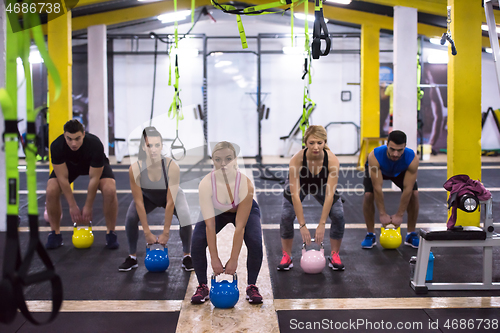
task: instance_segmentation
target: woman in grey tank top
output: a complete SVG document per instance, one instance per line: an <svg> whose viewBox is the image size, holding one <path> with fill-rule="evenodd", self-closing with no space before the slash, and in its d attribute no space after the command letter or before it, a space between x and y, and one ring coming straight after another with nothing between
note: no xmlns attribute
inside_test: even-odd
<svg viewBox="0 0 500 333"><path fill-rule="evenodd" d="M140 221L147 244L157 243L166 245L170 237L170 229L174 214L180 223L180 234L184 254L182 266L186 271L192 271L193 269L190 251L192 228L188 205L183 192L179 187L180 171L178 165L169 158L164 157L161 153L163 146L161 134L153 127L148 127L143 130L139 151L138 161L129 167L129 177L133 200L129 206L126 217L126 230L129 247L129 255L119 267L119 271L128 271L138 267L136 250L138 238L138 225ZM148 221L148 213L159 207L165 208L164 226L161 235L155 236L151 231Z"/></svg>

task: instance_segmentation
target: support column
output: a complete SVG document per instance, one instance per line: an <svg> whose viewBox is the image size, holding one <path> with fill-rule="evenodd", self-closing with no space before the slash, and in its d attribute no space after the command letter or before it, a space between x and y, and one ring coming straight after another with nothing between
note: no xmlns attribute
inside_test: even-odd
<svg viewBox="0 0 500 333"><path fill-rule="evenodd" d="M379 83L379 48L380 36L379 32L380 28L377 26L363 24L361 28L361 84L360 88L361 94L361 111L360 124L361 148L358 163L358 167L363 169L369 153L380 144L378 140L363 140L366 138L378 138L380 135L380 106Z"/></svg>
<svg viewBox="0 0 500 333"><path fill-rule="evenodd" d="M5 153L3 149L0 149L0 213L0 231L6 231L6 216L5 212L7 211L6 200L7 200L6 195L6 166ZM2 4L0 7L0 87L5 87L6 71L6 22L7 18L6 15L5 8ZM0 112L0 133L4 133L5 126L4 125L4 119L3 114L4 113Z"/></svg>
<svg viewBox="0 0 500 333"><path fill-rule="evenodd" d="M66 122L72 118L72 43L71 10L66 13L56 18L49 18L48 24L48 47L49 53L61 77L62 87L61 94L55 102L55 86L49 74L48 86L49 94L49 146L59 135L63 134L63 127ZM52 170L52 163L50 165Z"/></svg>
<svg viewBox="0 0 500 333"><path fill-rule="evenodd" d="M447 150L447 178L459 174L466 174L473 179L481 179L481 56L482 36L481 25L483 13L483 9L480 1L448 0L448 6L451 6L451 33L456 45L458 52L456 56L451 55L451 48L449 48L448 79L448 127ZM459 210L457 220L459 225L472 225L477 226L479 222L479 212L471 213L466 213Z"/></svg>
<svg viewBox="0 0 500 333"><path fill-rule="evenodd" d="M88 82L89 104L89 127L87 130L98 137L103 144L105 154L108 155L109 148L108 129L108 94L107 71L107 34L106 25L96 25L88 27Z"/></svg>
<svg viewBox="0 0 500 333"><path fill-rule="evenodd" d="M366 137L380 137L380 106L379 83L379 39L379 27L371 25L363 24L361 28L361 125L361 140Z"/></svg>
<svg viewBox="0 0 500 333"><path fill-rule="evenodd" d="M407 147L417 152L417 54L418 50L417 39L417 9L413 8L398 6L394 6L394 96L393 129L405 132L407 136Z"/></svg>

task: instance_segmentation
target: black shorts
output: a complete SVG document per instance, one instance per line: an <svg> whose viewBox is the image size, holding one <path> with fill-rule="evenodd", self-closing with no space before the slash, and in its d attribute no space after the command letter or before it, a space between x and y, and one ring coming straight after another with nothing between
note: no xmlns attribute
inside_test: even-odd
<svg viewBox="0 0 500 333"><path fill-rule="evenodd" d="M391 113L389 120L389 127L393 127L393 116Z"/></svg>
<svg viewBox="0 0 500 333"><path fill-rule="evenodd" d="M386 180L390 180L403 191L404 178L405 176L406 171L402 171L399 175L395 177L391 177L384 175L383 174L383 179ZM368 165L365 165L365 176L363 182L365 193L373 193L373 187L371 179L369 173L369 169ZM415 181L413 188L414 191L418 190L418 188L417 181Z"/></svg>
<svg viewBox="0 0 500 333"><path fill-rule="evenodd" d="M88 171L85 173L75 168L68 167L68 180L70 184L74 182L75 179L79 176L84 175L88 175ZM107 178L115 179L114 174L109 164L105 164L100 179ZM53 171L52 171L49 177L49 179L56 178L55 172Z"/></svg>

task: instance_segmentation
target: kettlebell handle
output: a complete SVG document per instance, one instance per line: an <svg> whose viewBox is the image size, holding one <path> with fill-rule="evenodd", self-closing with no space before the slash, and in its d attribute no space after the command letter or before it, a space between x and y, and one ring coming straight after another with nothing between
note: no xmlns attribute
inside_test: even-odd
<svg viewBox="0 0 500 333"><path fill-rule="evenodd" d="M306 249L306 243L304 242L302 246L302 249ZM325 243L321 242L321 249L324 249L324 244ZM311 238L311 242L314 242L315 241L314 237L312 240Z"/></svg>
<svg viewBox="0 0 500 333"><path fill-rule="evenodd" d="M89 225L91 231L92 229L92 221L89 221ZM77 228L78 227L76 221L74 224L74 228Z"/></svg>
<svg viewBox="0 0 500 333"><path fill-rule="evenodd" d="M163 249L167 249L169 248L165 245L158 243L155 243L151 244L146 244L146 249L151 249L151 247L157 245L158 247L158 245L163 247Z"/></svg>
<svg viewBox="0 0 500 333"><path fill-rule="evenodd" d="M215 281L216 280L216 276L214 272L213 271L211 278L212 281ZM236 271L233 275L233 282L236 281L237 281L237 275Z"/></svg>

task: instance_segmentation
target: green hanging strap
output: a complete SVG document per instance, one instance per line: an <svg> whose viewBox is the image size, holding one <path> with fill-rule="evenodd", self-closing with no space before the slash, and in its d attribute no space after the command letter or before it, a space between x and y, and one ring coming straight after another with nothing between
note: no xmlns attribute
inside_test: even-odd
<svg viewBox="0 0 500 333"><path fill-rule="evenodd" d="M0 88L0 102L4 118L5 130L3 137L6 165L5 163L6 177L7 211L6 223L7 221L7 231L5 241L5 245L2 278L0 285L0 323L9 324L14 320L18 310L17 298L17 294L20 287L17 281L17 273L21 263L21 256L18 231L19 191L18 150L19 144L17 122L17 69L18 41L19 35L13 33L7 16L6 30L6 88ZM13 0L7 0L6 4L12 4Z"/></svg>
<svg viewBox="0 0 500 333"><path fill-rule="evenodd" d="M236 15L238 30L240 37L241 42L242 44L242 48L244 49L248 48L247 40L246 39L246 35L244 29L243 23L242 22L240 14Z"/></svg>
<svg viewBox="0 0 500 333"><path fill-rule="evenodd" d="M32 26L31 30L34 42L37 47L46 68L54 84L55 89L54 94L54 101L58 100L60 96L62 89L62 81L59 73L56 67L49 54L47 46L45 42L44 34L41 26L40 19L38 15L34 14L30 16L30 20L32 20Z"/></svg>
<svg viewBox="0 0 500 333"><path fill-rule="evenodd" d="M421 101L424 95L424 91L420 88L421 80L421 57L419 53L417 56L417 111L420 111L421 107Z"/></svg>
<svg viewBox="0 0 500 333"><path fill-rule="evenodd" d="M242 44L242 48L244 49L248 47L244 30L240 15L254 15L275 14L280 12L278 11L272 11L269 9L273 9L285 6L289 6L287 8L281 9L282 14L283 13L292 8L304 2L307 2L307 0L282 0L266 4L248 7L239 9L231 5L221 4L215 0L211 0L212 5L226 13L233 14L237 15L238 32L239 30L240 37ZM293 25L292 27L292 40L293 38ZM292 23L293 21L293 14L292 16Z"/></svg>
<svg viewBox="0 0 500 333"><path fill-rule="evenodd" d="M308 86L304 86L303 104L302 117L299 127L300 127L302 134L302 138L304 138L304 135L306 130L309 126L309 118L316 105L316 103L312 101L312 100L309 95L309 90Z"/></svg>
<svg viewBox="0 0 500 333"><path fill-rule="evenodd" d="M196 7L195 4L195 0L191 0L191 23L194 24L194 15Z"/></svg>
<svg viewBox="0 0 500 333"><path fill-rule="evenodd" d="M170 149L171 153L171 157L175 160L179 160L183 159L186 155L186 150L182 142L179 137L178 132L179 121L184 119L182 111L182 102L180 98L179 79L180 77L178 63L178 23L176 20L174 24L175 28L175 49L174 53L171 46L170 51L170 55L175 53L174 74L175 75L174 92L173 100L169 108L168 112L168 116L173 119L174 117L176 120L176 136L172 142ZM181 149L182 151L182 157L177 158L172 150ZM172 81L171 74L172 74L171 67L172 63L170 60L169 71L169 84L170 86ZM177 0L174 0L174 12L178 11L177 10Z"/></svg>
<svg viewBox="0 0 500 333"><path fill-rule="evenodd" d="M308 3L307 0L304 4L305 24L305 51L306 55L304 61L304 69L302 79L304 80L307 74L308 77L304 85L302 116L299 126L301 130L303 140L305 132L309 125L309 118L316 105L310 97L309 91L309 87L312 82L311 67L312 62L310 42L308 24ZM302 145L305 146L305 141L304 143L302 139Z"/></svg>
<svg viewBox="0 0 500 333"><path fill-rule="evenodd" d="M33 97L29 59L31 39L29 28L38 22L36 14L26 13L23 17L24 29L18 29L19 33L14 34L11 27L20 28L17 18L7 24L7 50L6 54L7 66L6 74L7 90L0 88L0 100L5 119L5 140L6 164L8 191L7 210L7 232L5 246L3 272L3 279L0 284L0 322L9 323L13 321L18 308L27 320L36 325L42 324L33 317L27 307L23 292L29 285L50 281L52 288L52 311L45 323L54 320L60 309L62 302L62 281L56 273L52 262L39 238L38 227L38 210L36 192L36 166L35 129L34 122L36 115L33 105ZM19 179L17 149L18 149L17 110L17 56L22 58L26 82L28 133L27 132L28 149L26 149L28 196L28 214L30 230L30 237L28 247L23 259L21 257L18 230L19 197L18 199ZM45 270L32 273L31 264L36 253L45 266ZM15 1L7 0L7 5L12 5Z"/></svg>

